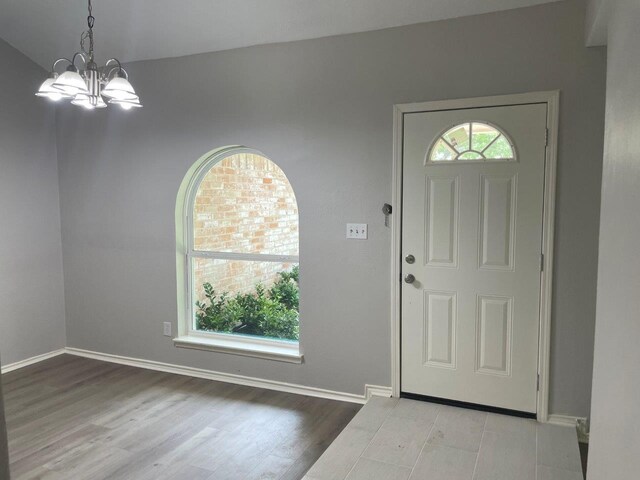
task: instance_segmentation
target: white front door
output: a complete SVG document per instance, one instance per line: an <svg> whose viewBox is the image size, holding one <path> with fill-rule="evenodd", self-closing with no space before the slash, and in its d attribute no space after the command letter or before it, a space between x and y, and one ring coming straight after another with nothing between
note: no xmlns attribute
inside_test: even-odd
<svg viewBox="0 0 640 480"><path fill-rule="evenodd" d="M542 225L547 108L546 103L404 114L403 148L402 299L401 388L403 392L532 413L536 413Z"/></svg>

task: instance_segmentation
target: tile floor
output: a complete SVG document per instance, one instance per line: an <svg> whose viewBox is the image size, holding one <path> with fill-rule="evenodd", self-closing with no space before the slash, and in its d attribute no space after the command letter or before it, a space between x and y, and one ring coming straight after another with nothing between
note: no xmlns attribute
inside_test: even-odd
<svg viewBox="0 0 640 480"><path fill-rule="evenodd" d="M307 473L303 480L583 480L582 469L576 431L571 428L539 423L530 420L410 400L374 397L354 418Z"/></svg>

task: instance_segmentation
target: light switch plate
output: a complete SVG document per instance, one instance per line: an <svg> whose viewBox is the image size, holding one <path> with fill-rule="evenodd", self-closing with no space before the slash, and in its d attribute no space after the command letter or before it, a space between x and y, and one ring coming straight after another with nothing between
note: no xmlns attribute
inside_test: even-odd
<svg viewBox="0 0 640 480"><path fill-rule="evenodd" d="M163 334L166 336L171 336L172 334L172 324L169 322L164 322L163 325Z"/></svg>
<svg viewBox="0 0 640 480"><path fill-rule="evenodd" d="M367 240L367 224L353 223L348 223L346 230L346 239L356 239Z"/></svg>

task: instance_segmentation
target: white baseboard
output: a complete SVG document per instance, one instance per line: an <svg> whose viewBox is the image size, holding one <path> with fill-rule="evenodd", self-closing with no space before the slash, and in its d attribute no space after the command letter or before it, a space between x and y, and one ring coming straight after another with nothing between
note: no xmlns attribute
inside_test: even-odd
<svg viewBox="0 0 640 480"><path fill-rule="evenodd" d="M587 429L587 419L584 417L579 417L564 415L552 414L548 416L548 423L562 426L566 426L576 428L578 434L578 438L579 442L584 443L589 443L589 433Z"/></svg>
<svg viewBox="0 0 640 480"><path fill-rule="evenodd" d="M548 417L548 423L562 426L566 426L577 427L579 420L586 420L585 418L565 415L550 414Z"/></svg>
<svg viewBox="0 0 640 480"><path fill-rule="evenodd" d="M43 354L31 357L20 361L5 365L0 368L0 373L4 374L34 364L65 353L65 349L63 348Z"/></svg>
<svg viewBox="0 0 640 480"><path fill-rule="evenodd" d="M364 404L373 396L391 396L391 388L371 385L366 385L364 394L360 395L283 382L214 371L165 363L154 361L91 351L68 347L64 351L69 354L114 363L163 372L193 377L272 390L354 403Z"/></svg>
<svg viewBox="0 0 640 480"><path fill-rule="evenodd" d="M146 369L187 376L284 392L355 403L364 404L373 396L392 397L392 387L365 385L365 390L363 395L335 391L302 385L263 379L165 363L74 348L67 347L6 365L1 368L1 374L10 372L51 358L65 353L77 356ZM564 415L551 414L548 418L548 423L576 428L578 432L580 442L588 443L589 434L582 428L578 428L586 424L586 418Z"/></svg>
<svg viewBox="0 0 640 480"><path fill-rule="evenodd" d="M365 399L368 401L371 397L375 396L388 397L386 398L392 397L392 388L388 387L372 385L367 384L365 387Z"/></svg>
<svg viewBox="0 0 640 480"><path fill-rule="evenodd" d="M77 356L141 368L194 377L272 390L354 403L364 404L373 396L391 397L391 387L371 385L365 385L365 391L363 395L335 391L307 386L214 371L170 364L148 360L97 352L68 347L6 365L1 367L1 374L11 372L65 353Z"/></svg>

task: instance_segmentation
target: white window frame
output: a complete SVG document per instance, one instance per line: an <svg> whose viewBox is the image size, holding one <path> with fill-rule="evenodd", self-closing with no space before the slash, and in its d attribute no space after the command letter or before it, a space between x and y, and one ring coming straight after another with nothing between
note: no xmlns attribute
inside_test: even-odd
<svg viewBox="0 0 640 480"><path fill-rule="evenodd" d="M299 263L299 257L287 255L251 254L194 250L193 242L193 208L199 185L212 167L227 157L237 154L253 154L269 158L257 150L241 146L229 146L210 151L204 155L190 168L180 187L176 204L176 258L178 309L178 336L173 339L175 347L214 351L222 353L228 353L293 363L302 363L303 358L298 341L293 341L256 337L247 335L200 331L195 329L195 319L192 295L193 289L192 260L198 258L289 263Z"/></svg>

